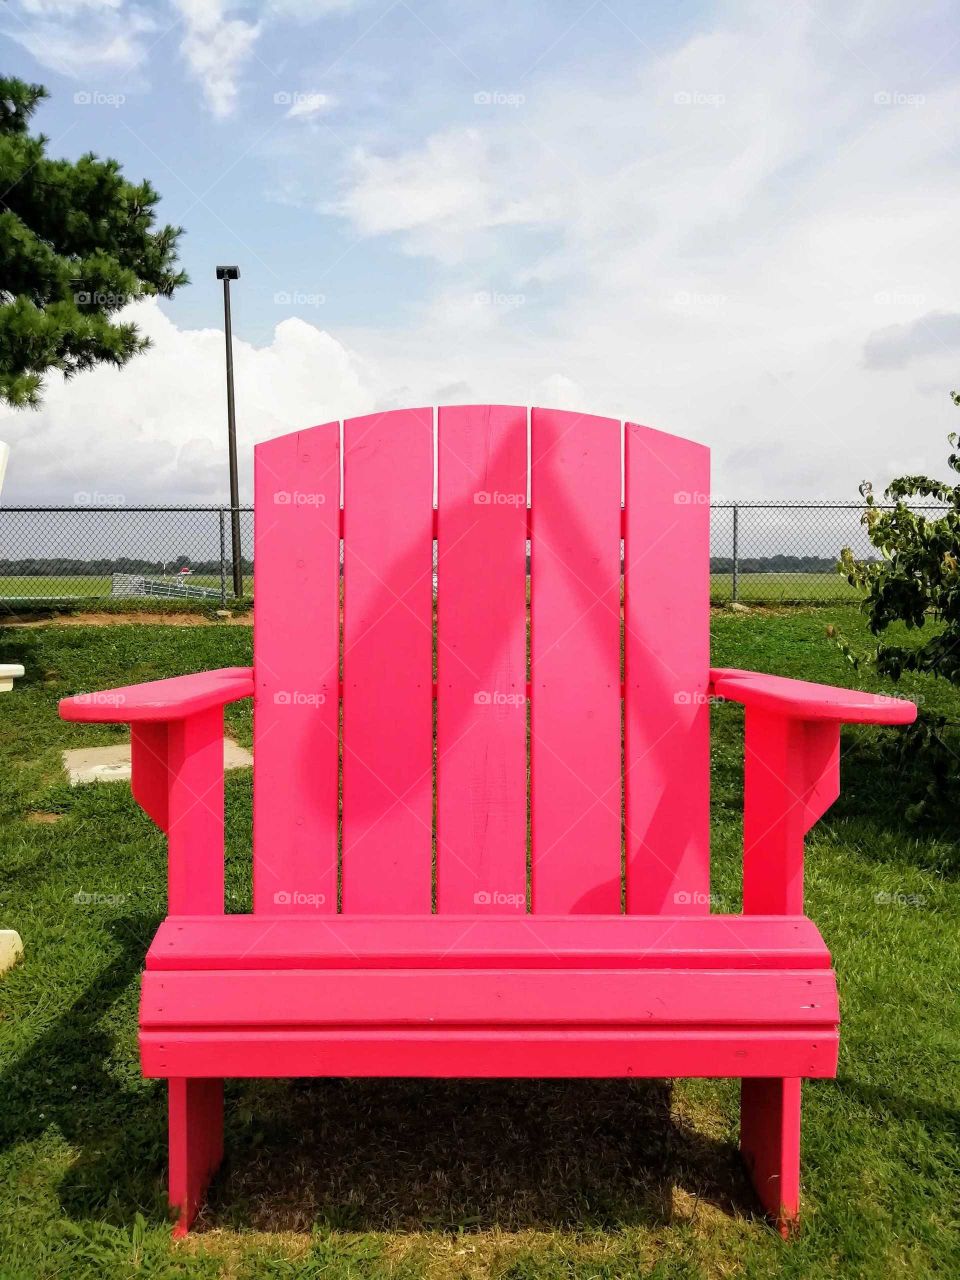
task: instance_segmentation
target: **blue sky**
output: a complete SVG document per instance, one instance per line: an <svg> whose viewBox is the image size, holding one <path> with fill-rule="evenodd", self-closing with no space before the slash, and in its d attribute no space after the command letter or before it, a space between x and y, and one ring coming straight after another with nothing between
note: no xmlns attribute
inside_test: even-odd
<svg viewBox="0 0 960 1280"><path fill-rule="evenodd" d="M221 305L212 265L225 260L240 262L244 284L237 292L235 326L242 337L268 338L280 307L315 322L316 295L323 294L325 325L402 324L409 310L443 283L439 269L399 250L395 235L358 237L352 220L335 209L356 152L392 156L423 144L438 128L484 129L494 114L522 114L540 85L631 82L639 58L656 57L710 11L685 4L649 8L640 24L625 0L520 4L491 0L440 4L386 0L293 0L273 5L202 3L131 5L118 0L13 0L6 18L7 64L18 74L47 83L53 95L39 118L55 152L74 157L88 150L117 157L131 176L149 176L164 197L163 218L186 228L182 258L194 285L165 310L183 324L217 324ZM550 236L520 227L502 252L525 257L549 248ZM225 74L210 78L202 51L186 46L193 13L198 42ZM216 15L214 28L204 29L204 14Z"/></svg>
<svg viewBox="0 0 960 1280"><path fill-rule="evenodd" d="M234 294L241 457L255 440L313 421L398 404L470 399L549 403L636 418L711 444L718 497L853 496L859 479L941 466L960 341L954 242L960 196L960 35L949 3L643 4L612 0L519 3L421 0L151 0L10 0L0 11L6 70L46 84L53 95L38 116L53 154L107 153L160 189L163 219L184 224L183 261L193 283L171 302L134 308L155 349L121 373L103 369L65 386L52 380L40 414L0 414L0 432L14 444L7 501L50 498L99 489L137 500L217 500L222 494L222 319L216 262L238 262L243 274Z"/></svg>

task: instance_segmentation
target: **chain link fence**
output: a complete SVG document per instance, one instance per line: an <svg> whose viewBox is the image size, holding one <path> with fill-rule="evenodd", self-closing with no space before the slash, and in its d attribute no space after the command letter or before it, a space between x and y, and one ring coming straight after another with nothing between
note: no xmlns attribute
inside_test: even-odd
<svg viewBox="0 0 960 1280"><path fill-rule="evenodd" d="M170 506L166 507L0 507L0 611L15 611L29 605L81 605L121 599L178 598L224 603L234 595L231 550L231 507ZM857 603L861 596L835 569L841 549L849 545L858 559L876 556L860 520L863 504L816 502L748 502L711 504L711 597L714 603L813 604ZM245 506L236 512L240 525L243 596L253 596L253 509ZM924 507L932 515L943 508Z"/></svg>
<svg viewBox="0 0 960 1280"><path fill-rule="evenodd" d="M857 558L873 558L876 554L861 523L863 504L746 502L711 504L711 601L717 603L811 604L858 603L862 596L836 569L842 547L849 546Z"/></svg>
<svg viewBox="0 0 960 1280"><path fill-rule="evenodd" d="M74 506L70 507L0 507L0 610L14 611L33 604L83 605L121 599L180 598L223 603L234 595L231 547L231 507L170 506L166 507ZM240 523L244 596L252 595L253 508L239 508L236 513Z"/></svg>

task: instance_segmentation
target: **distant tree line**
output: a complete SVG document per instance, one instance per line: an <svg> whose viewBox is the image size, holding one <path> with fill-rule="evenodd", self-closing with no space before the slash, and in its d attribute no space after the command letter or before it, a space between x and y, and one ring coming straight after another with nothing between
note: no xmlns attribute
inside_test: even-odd
<svg viewBox="0 0 960 1280"><path fill-rule="evenodd" d="M186 566L196 574L219 575L221 570L221 559L192 560L184 554L167 560L152 560L126 557L91 559L42 558L0 559L0 576L68 577L73 576L110 576L113 572L151 575L176 574ZM242 559L242 570L245 575L253 574L253 560Z"/></svg>
<svg viewBox="0 0 960 1280"><path fill-rule="evenodd" d="M220 575L221 559L193 560L184 554L165 560L125 557L85 559L43 558L0 559L0 576L29 576L52 577L79 576L108 576L113 573L142 573L150 575L174 574L187 566L195 573L205 575ZM738 557L738 573L834 573L838 562L832 557L775 555L767 557ZM729 557L711 557L711 572L717 574L732 574L734 561ZM245 575L252 575L254 566L251 559L243 558L242 570Z"/></svg>
<svg viewBox="0 0 960 1280"><path fill-rule="evenodd" d="M739 573L832 573L837 571L837 561L835 557L795 556L779 554L767 557L738 557L737 568ZM728 574L733 572L734 562L731 557L711 557L711 573Z"/></svg>

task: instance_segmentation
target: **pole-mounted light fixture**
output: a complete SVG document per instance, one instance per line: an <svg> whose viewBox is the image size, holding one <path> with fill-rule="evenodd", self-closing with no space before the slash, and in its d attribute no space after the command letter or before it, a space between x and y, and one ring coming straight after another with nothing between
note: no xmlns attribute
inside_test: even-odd
<svg viewBox="0 0 960 1280"><path fill-rule="evenodd" d="M217 265L216 278L223 281L226 363L227 416L232 544L233 582L234 595L238 598L243 595L243 574L240 529L234 388L230 291L230 281L240 279L239 267L235 265Z"/></svg>

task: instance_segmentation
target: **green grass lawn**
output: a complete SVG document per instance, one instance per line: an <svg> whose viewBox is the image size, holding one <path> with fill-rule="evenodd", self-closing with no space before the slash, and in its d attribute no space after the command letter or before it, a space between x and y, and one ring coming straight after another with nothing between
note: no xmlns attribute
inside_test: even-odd
<svg viewBox="0 0 960 1280"><path fill-rule="evenodd" d="M109 575L65 575L59 578L43 575L0 575L0 600L20 600L68 598L92 599L110 597L111 581Z"/></svg>
<svg viewBox="0 0 960 1280"><path fill-rule="evenodd" d="M20 929L27 958L0 983L0 1277L352 1277L500 1277L504 1280L651 1278L960 1276L960 1072L958 828L906 828L901 783L870 728L843 730L844 795L808 839L807 903L836 958L843 1014L839 1079L805 1084L803 1230L786 1245L761 1220L736 1155L737 1088L731 1081L504 1082L344 1081L228 1082L226 1158L194 1235L174 1247L165 1215L165 1094L162 1082L140 1079L136 1048L138 977L148 943L164 912L165 844L121 783L69 790L58 768L61 748L121 739L121 729L61 724L54 706L67 693L250 660L248 627L50 626L0 630L0 661L23 660L28 676L0 702L0 924ZM795 610L774 614L716 614L712 621L714 662L848 684L863 682L825 636L830 610ZM717 910L738 910L743 715L726 704L713 712L714 882ZM228 907L250 907L250 776L228 776ZM958 709L958 695L929 679L904 682L932 708ZM249 706L228 710L229 731L246 744L252 735ZM833 610L848 637L862 642L863 624L852 610Z"/></svg>
<svg viewBox="0 0 960 1280"><path fill-rule="evenodd" d="M93 607L97 600L111 599L111 576L92 575L66 575L61 577L38 575L12 575L0 576L0 605L8 601L14 603L49 600L88 600ZM187 584L220 590L221 582L218 574L193 574L188 577ZM249 574L244 580L244 588L247 595L252 594L253 578ZM227 595L232 597L232 579L228 573L226 588ZM163 581L165 576L159 574L146 574L152 579ZM172 583L175 575L169 574L166 579ZM144 597L144 599L157 599L160 597Z"/></svg>
<svg viewBox="0 0 960 1280"><path fill-rule="evenodd" d="M855 603L862 599L863 593L852 587L839 573L761 572L757 573L741 573L738 577L738 600L745 603L792 604L825 604L842 602ZM712 603L726 603L732 599L733 580L732 574L712 573L710 591Z"/></svg>

